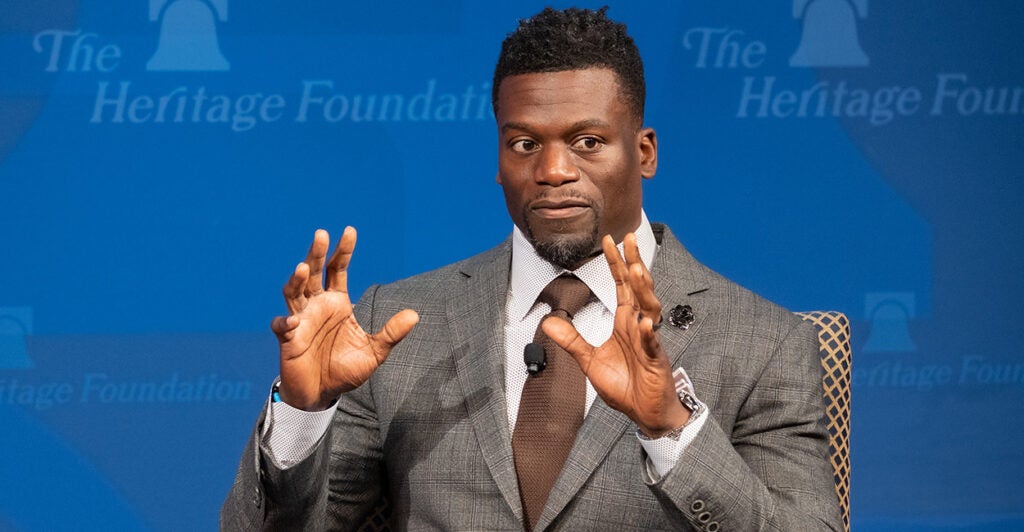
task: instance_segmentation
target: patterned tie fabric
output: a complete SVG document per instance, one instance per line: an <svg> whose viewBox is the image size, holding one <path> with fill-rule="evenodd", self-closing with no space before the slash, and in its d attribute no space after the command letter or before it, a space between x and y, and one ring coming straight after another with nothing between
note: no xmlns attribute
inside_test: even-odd
<svg viewBox="0 0 1024 532"><path fill-rule="evenodd" d="M586 396L586 381L581 369L572 356L548 338L538 326L533 342L543 345L546 358L546 369L528 378L523 390L512 440L514 459L525 517L527 530L532 530L540 517L552 488L570 451L584 416ZM583 281L566 273L548 284L538 297L538 301L551 305L551 314L569 320L594 296Z"/></svg>

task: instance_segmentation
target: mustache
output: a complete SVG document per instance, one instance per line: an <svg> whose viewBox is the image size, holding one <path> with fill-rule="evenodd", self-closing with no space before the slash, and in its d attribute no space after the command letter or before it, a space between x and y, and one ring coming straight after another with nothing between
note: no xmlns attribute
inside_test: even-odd
<svg viewBox="0 0 1024 532"><path fill-rule="evenodd" d="M564 190L544 190L532 197L527 204L534 205L540 202L563 202L570 200L584 203L592 207L597 206L598 202L590 196L580 191L573 189L566 189Z"/></svg>

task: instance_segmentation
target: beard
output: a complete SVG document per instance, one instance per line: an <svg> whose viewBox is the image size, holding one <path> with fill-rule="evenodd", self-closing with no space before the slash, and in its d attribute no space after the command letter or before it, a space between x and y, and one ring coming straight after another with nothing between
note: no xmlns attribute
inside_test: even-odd
<svg viewBox="0 0 1024 532"><path fill-rule="evenodd" d="M543 241L537 238L533 229L530 225L528 216L523 216L526 221L527 237L540 257L555 265L570 271L580 266L586 260L600 252L600 238L598 226L596 222L592 224L589 233L556 232Z"/></svg>

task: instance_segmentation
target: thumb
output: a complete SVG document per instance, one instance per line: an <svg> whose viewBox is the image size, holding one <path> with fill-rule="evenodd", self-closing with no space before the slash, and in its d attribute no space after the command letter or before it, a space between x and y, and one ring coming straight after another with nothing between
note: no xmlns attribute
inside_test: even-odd
<svg viewBox="0 0 1024 532"><path fill-rule="evenodd" d="M299 326L300 319L293 315L288 316L278 316L273 319L271 323L271 329L278 338L279 342L284 343L290 341L294 335L294 330Z"/></svg>
<svg viewBox="0 0 1024 532"><path fill-rule="evenodd" d="M571 322L557 316L549 316L542 321L541 328L548 337L575 358L585 373L595 348L588 343L580 334Z"/></svg>
<svg viewBox="0 0 1024 532"><path fill-rule="evenodd" d="M412 329L418 322L419 318L418 313L410 309L404 309L391 317L385 324L379 332L372 337L378 348L374 350L379 362L383 362L393 347L410 333Z"/></svg>

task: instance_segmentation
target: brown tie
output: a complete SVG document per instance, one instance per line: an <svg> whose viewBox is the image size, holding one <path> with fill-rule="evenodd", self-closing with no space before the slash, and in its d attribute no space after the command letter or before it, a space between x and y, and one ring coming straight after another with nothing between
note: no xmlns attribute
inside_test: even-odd
<svg viewBox="0 0 1024 532"><path fill-rule="evenodd" d="M547 367L538 374L529 376L523 390L512 440L514 460L526 522L526 530L532 530L540 517L552 488L572 447L577 432L583 421L586 397L586 380L578 364L572 356L552 341L538 325L533 341L544 346ZM593 298L593 294L582 280L565 273L548 284L537 299L553 308L550 314L571 320L577 311Z"/></svg>

